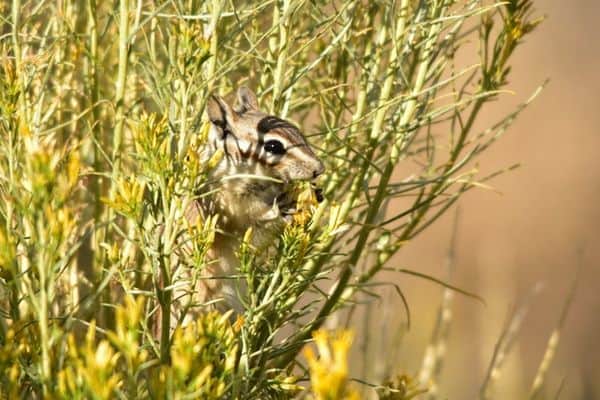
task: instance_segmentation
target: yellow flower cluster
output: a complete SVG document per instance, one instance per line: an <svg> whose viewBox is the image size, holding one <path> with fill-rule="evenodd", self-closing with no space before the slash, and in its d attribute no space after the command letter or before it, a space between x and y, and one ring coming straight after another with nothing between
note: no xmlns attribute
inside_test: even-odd
<svg viewBox="0 0 600 400"><path fill-rule="evenodd" d="M318 330L313 333L313 337L319 354L318 358L310 348L305 349L304 354L307 360L310 372L311 388L315 400L355 400L360 398L358 392L351 387L348 381L348 354L352 341L352 333L349 331L340 331L333 335L326 331L322 330Z"/></svg>
<svg viewBox="0 0 600 400"><path fill-rule="evenodd" d="M288 197L296 201L296 206L295 204L296 211L293 216L293 223L297 225L304 226L309 223L315 209L318 205L318 203L314 188L312 186L309 182L296 182L291 184L287 191Z"/></svg>
<svg viewBox="0 0 600 400"><path fill-rule="evenodd" d="M96 325L93 320L87 332L85 344L78 343L72 333L68 337L68 361L65 368L58 373L57 397L68 398L84 393L95 398L104 399L113 398L116 392L122 389L131 378L129 374L135 373L148 358L148 352L139 346L139 325L144 307L144 300L141 296L135 301L131 296L127 296L123 305L118 306L116 310L116 326L114 330L105 331L107 339L96 340Z"/></svg>

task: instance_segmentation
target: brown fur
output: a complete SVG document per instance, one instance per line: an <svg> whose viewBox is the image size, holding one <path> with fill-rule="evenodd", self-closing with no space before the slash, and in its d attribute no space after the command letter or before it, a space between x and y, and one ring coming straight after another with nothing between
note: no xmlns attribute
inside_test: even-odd
<svg viewBox="0 0 600 400"><path fill-rule="evenodd" d="M202 160L207 160L217 151L223 151L224 157L211 172L209 190L216 193L191 203L186 216L191 223L215 214L219 215L218 232L208 256L208 262L194 291L195 302L202 303L223 299L214 306L222 311L232 308L240 313L244 310L237 297L238 292L245 293L245 284L240 280L223 278L236 274L239 263L235 254L240 244L241 239L248 228L253 228L253 245L262 247L280 230L284 223L278 201L283 198L289 184L294 181L315 179L323 170L323 166L297 128L289 122L259 111L257 98L249 89L242 87L237 91L237 102L233 107L220 97L212 96L207 103L207 114L211 123L207 149L202 155ZM282 155L269 154L262 146L268 140L279 140L285 145L286 153Z"/></svg>

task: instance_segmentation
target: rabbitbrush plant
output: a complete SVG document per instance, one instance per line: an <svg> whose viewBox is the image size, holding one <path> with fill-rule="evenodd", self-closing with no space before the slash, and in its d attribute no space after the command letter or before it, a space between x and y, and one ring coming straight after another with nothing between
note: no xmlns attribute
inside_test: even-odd
<svg viewBox="0 0 600 400"><path fill-rule="evenodd" d="M467 191L494 176L478 176L473 161L505 131L533 96L507 117L481 129L479 115L507 90L512 53L539 22L531 17L531 0L486 1L464 0L333 1L115 0L11 1L0 2L2 12L0 46L0 391L5 397L48 398L356 398L358 384L348 384L346 353L351 339L348 333L328 334L320 329L332 313L354 304L358 293L370 293L374 278L401 247L431 225ZM158 326L168 327L175 291L202 277L218 216L191 225L183 213L193 196L201 196L211 164L198 161L209 126L203 112L210 93L226 94L242 84L257 91L262 110L297 122L328 168L318 183L325 199L318 204L308 191L299 195L298 212L268 248L255 249L245 239L238 253L241 264L238 276L248 284L244 315L220 315L190 303L184 310L201 310L195 321L155 333ZM408 399L424 391L403 377L400 385L382 385L377 392L384 398ZM173 257L184 234L192 238L188 257ZM321 357L301 351L316 336ZM388 205L399 200L403 211L391 214Z"/></svg>

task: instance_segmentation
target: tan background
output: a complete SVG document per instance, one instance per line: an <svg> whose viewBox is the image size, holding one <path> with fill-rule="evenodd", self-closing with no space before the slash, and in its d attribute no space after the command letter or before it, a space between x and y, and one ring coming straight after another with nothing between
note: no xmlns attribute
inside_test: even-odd
<svg viewBox="0 0 600 400"><path fill-rule="evenodd" d="M497 399L525 399L551 332L556 323L578 264L578 249L582 249L583 270L580 284L570 311L556 357L548 375L546 398L553 398L564 378L561 399L599 399L600 395L600 134L600 2L593 0L566 1L536 0L537 12L549 17L518 51L510 80L517 94L494 106L505 111L526 98L546 78L550 78L549 85L502 139L479 160L483 173L521 162L521 168L495 179L492 184L501 194L483 190L472 191L461 200L456 266L457 270L452 282L485 298L487 307L461 295L456 299L447 355L441 380L441 394L450 400L476 398L503 323L511 307L538 282L544 283L544 290L535 297L513 350L497 383ZM404 339L393 362L400 371L416 375L433 326L441 290L436 285L412 277L402 277L398 280L408 296L413 317L413 327ZM401 265L444 278L444 260L448 245L453 215L449 213L445 218L403 249L397 261ZM394 318L387 313L372 313L372 326L382 327L375 320ZM403 315L398 301L394 307ZM386 355L392 354L390 349L382 349Z"/></svg>

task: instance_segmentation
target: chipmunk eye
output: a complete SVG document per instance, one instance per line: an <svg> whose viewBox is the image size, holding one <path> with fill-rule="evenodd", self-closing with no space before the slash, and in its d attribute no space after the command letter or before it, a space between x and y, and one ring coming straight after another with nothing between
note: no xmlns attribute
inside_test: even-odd
<svg viewBox="0 0 600 400"><path fill-rule="evenodd" d="M268 140L264 145L264 147L265 151L275 155L282 155L286 153L286 150L284 146L280 141L276 140Z"/></svg>

